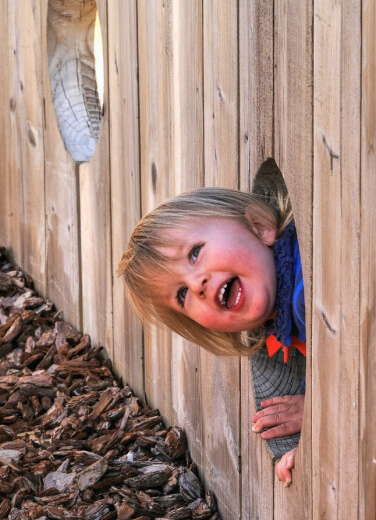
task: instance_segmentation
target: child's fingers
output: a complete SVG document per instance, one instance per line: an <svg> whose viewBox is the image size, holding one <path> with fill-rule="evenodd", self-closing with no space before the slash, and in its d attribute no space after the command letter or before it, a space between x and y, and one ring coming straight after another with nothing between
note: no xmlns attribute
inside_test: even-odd
<svg viewBox="0 0 376 520"><path fill-rule="evenodd" d="M299 394L297 395L289 395L277 396L261 401L261 405L264 409L265 408L276 405L285 405L293 403L293 402L302 401L304 402L304 394Z"/></svg>
<svg viewBox="0 0 376 520"><path fill-rule="evenodd" d="M278 398L273 398L263 402L271 404L253 415L251 419L255 423L252 429L254 432L259 433L266 428L271 428L262 433L262 438L267 439L289 435L300 432L301 430L303 419L304 395L299 395L295 396L285 396ZM282 401L278 404L276 404L277 401Z"/></svg>
<svg viewBox="0 0 376 520"><path fill-rule="evenodd" d="M295 453L297 448L295 448L283 456L276 466L276 474L278 479L283 483L284 487L288 487L292 481L292 475L291 471L294 466L294 459Z"/></svg>
<svg viewBox="0 0 376 520"><path fill-rule="evenodd" d="M295 448L286 453L287 460L286 463L286 467L291 470L294 466L294 459L297 448Z"/></svg>
<svg viewBox="0 0 376 520"><path fill-rule="evenodd" d="M281 415L289 411L291 407L286 404L280 404L271 406L268 407L263 409L253 415L252 416L252 421L255 422L265 417L272 416Z"/></svg>
<svg viewBox="0 0 376 520"><path fill-rule="evenodd" d="M282 482L284 487L288 487L291 483L292 481L292 477L291 470L289 470L286 466L286 461L285 456L283 456L276 466L276 475L278 479L278 480Z"/></svg>
<svg viewBox="0 0 376 520"><path fill-rule="evenodd" d="M301 431L300 425L296 423L291 422L287 422L276 426L271 427L261 433L261 437L266 440L269 439L291 435L292 435ZM257 426L256 425L256 430L252 428L253 431L257 433L262 430L257 431Z"/></svg>
<svg viewBox="0 0 376 520"><path fill-rule="evenodd" d="M279 425L286 424L290 422L295 420L294 414L282 414L277 413L265 416L256 421L255 425L253 426L252 431L259 433L262 429L267 428L272 428Z"/></svg>
<svg viewBox="0 0 376 520"><path fill-rule="evenodd" d="M277 415L268 416L258 420L252 428L252 432L259 433L266 428L271 428L261 434L263 438L271 438L294 434L301 431L302 422L299 416L294 416L286 415L286 418L282 415L276 414Z"/></svg>
<svg viewBox="0 0 376 520"><path fill-rule="evenodd" d="M276 404L277 398L264 401L262 404L264 408L251 416L251 420L256 423L264 418L268 416L274 416L277 421L275 424L279 424L295 417L296 416L300 422L303 416L304 402L304 395L299 395L295 396L284 396L284 398L280 403ZM267 406L263 403L274 403Z"/></svg>
<svg viewBox="0 0 376 520"><path fill-rule="evenodd" d="M273 406L279 404L285 404L291 401L292 398L296 396L292 395L277 395L276 397L272 397L269 399L265 399L261 401L261 405L264 409L265 408L269 406Z"/></svg>

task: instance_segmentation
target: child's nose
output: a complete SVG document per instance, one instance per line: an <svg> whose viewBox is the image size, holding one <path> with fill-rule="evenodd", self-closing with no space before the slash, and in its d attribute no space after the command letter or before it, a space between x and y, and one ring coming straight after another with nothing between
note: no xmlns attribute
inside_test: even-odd
<svg viewBox="0 0 376 520"><path fill-rule="evenodd" d="M207 285L208 280L208 276L203 274L202 275L196 276L192 282L191 289L194 293L195 294L201 298L204 298L205 296Z"/></svg>

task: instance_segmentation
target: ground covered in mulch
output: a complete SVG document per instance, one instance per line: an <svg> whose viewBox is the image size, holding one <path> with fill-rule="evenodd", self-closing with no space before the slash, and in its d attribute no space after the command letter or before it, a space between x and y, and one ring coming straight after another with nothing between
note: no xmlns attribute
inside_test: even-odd
<svg viewBox="0 0 376 520"><path fill-rule="evenodd" d="M127 385L123 385L113 374L110 361L104 359L101 347L92 347L88 336L78 332L63 321L51 302L38 296L33 289L32 280L18 267L7 260L5 248L0 248L0 519L23 520L49 519L148 520L153 518L219 520L214 498L210 491L204 492L188 453L185 432L178 427L165 428L158 410L144 406Z"/></svg>

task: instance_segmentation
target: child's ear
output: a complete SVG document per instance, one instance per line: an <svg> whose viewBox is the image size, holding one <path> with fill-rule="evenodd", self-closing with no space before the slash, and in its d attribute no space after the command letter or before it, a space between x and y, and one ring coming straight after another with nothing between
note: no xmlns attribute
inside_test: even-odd
<svg viewBox="0 0 376 520"><path fill-rule="evenodd" d="M275 242L277 233L277 228L270 224L258 221L253 219L247 213L246 217L248 221L251 225L252 229L257 236L261 239L263 243L268 246L272 246Z"/></svg>
<svg viewBox="0 0 376 520"><path fill-rule="evenodd" d="M256 225L256 233L267 246L272 246L275 242L277 233L277 229L274 227L266 226L262 226L258 225L257 227Z"/></svg>

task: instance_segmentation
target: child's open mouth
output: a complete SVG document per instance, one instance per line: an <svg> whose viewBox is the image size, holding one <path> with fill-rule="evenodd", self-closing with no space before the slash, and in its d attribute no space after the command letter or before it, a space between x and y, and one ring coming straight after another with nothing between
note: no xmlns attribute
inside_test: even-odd
<svg viewBox="0 0 376 520"><path fill-rule="evenodd" d="M235 307L238 303L240 299L241 293L241 288L240 281L236 276L229 281L224 284L219 291L218 295L218 299L221 305L229 309Z"/></svg>

